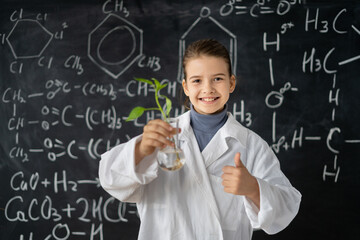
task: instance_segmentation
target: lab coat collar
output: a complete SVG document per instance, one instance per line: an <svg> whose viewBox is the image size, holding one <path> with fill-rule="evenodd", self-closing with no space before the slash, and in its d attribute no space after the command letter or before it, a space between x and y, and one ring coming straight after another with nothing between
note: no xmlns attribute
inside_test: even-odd
<svg viewBox="0 0 360 240"><path fill-rule="evenodd" d="M222 128L220 128L202 152L203 157L204 156L206 168L218 159L229 149L228 141L231 137L237 141L244 147L246 146L246 141L247 133L246 128L242 127L243 126L239 127L240 123L236 121L236 119L228 112L228 119Z"/></svg>
<svg viewBox="0 0 360 240"><path fill-rule="evenodd" d="M229 111L228 114L228 119L227 121L222 128L218 131L221 135L221 139L233 138L236 140L244 147L246 146L247 137L248 133L248 129L242 126L233 116Z"/></svg>

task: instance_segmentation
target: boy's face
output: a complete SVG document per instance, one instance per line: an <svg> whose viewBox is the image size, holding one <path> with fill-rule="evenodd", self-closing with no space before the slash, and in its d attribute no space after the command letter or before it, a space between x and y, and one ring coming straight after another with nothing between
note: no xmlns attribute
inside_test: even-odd
<svg viewBox="0 0 360 240"><path fill-rule="evenodd" d="M210 56L200 56L200 57L189 60L186 65L186 73L187 79L182 81L183 88L185 93L189 98L196 112L206 115L214 114L222 111L229 98L230 93L234 91L236 83L235 76L230 76L228 72L228 66L224 59Z"/></svg>

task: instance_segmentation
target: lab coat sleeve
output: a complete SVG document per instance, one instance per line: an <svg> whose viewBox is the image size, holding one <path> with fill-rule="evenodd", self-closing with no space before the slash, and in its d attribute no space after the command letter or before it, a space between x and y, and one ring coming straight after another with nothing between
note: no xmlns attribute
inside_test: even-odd
<svg viewBox="0 0 360 240"><path fill-rule="evenodd" d="M250 144L256 147L248 153L248 169L254 177L255 176L259 185L260 193L260 209L246 197L244 203L246 212L254 229L259 228L270 234L274 234L282 230L289 225L298 212L302 195L294 188L286 177L281 171L279 162L274 153L264 140L257 138L250 139Z"/></svg>
<svg viewBox="0 0 360 240"><path fill-rule="evenodd" d="M158 169L158 165L156 161L156 151L152 154L146 157L135 167L135 161L134 152L136 143L141 140L141 135L130 140L129 142L121 144L102 154L99 166L99 179L102 187L111 195L123 202L140 202L144 185L148 184L157 177Z"/></svg>

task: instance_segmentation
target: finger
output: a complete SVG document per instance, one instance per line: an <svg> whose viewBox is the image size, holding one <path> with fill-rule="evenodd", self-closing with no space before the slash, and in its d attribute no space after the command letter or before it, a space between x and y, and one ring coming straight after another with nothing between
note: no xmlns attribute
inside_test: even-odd
<svg viewBox="0 0 360 240"><path fill-rule="evenodd" d="M165 137L170 137L176 133L176 130L171 127L171 126L164 122L158 122L152 121L154 122L150 122L143 128L144 133L148 133L149 134L153 133L160 134Z"/></svg>
<svg viewBox="0 0 360 240"><path fill-rule="evenodd" d="M234 194L234 192L235 192L233 188L229 187L224 187L224 190L225 192Z"/></svg>
<svg viewBox="0 0 360 240"><path fill-rule="evenodd" d="M238 152L237 154L236 152L234 159L235 167L238 168L245 168L245 167L242 162L240 158L241 154L240 156L240 152Z"/></svg>
<svg viewBox="0 0 360 240"><path fill-rule="evenodd" d="M221 177L223 181L232 181L234 179L234 175L232 174L223 174Z"/></svg>
<svg viewBox="0 0 360 240"><path fill-rule="evenodd" d="M222 183L223 186L226 187L227 187L231 186L232 182L233 181L223 180Z"/></svg>
<svg viewBox="0 0 360 240"><path fill-rule="evenodd" d="M143 139L145 144L150 146L159 147L166 145L173 146L174 143L167 138L160 134L156 133L152 132L154 133L149 133L144 136Z"/></svg>
<svg viewBox="0 0 360 240"><path fill-rule="evenodd" d="M173 135L177 134L181 132L181 128L176 128L167 122L163 121L164 120L159 120L161 125L168 129L169 132L170 130L171 135Z"/></svg>
<svg viewBox="0 0 360 240"><path fill-rule="evenodd" d="M232 181L222 181L222 186L225 187L232 187Z"/></svg>
<svg viewBox="0 0 360 240"><path fill-rule="evenodd" d="M232 174L236 168L232 166L224 166L222 170L224 172L222 173L228 174Z"/></svg>
<svg viewBox="0 0 360 240"><path fill-rule="evenodd" d="M167 123L161 120L157 119L156 120L152 120L147 123L144 128L145 129L158 129L162 128L166 130L167 131L172 131L173 129L173 127Z"/></svg>
<svg viewBox="0 0 360 240"><path fill-rule="evenodd" d="M169 129L170 132L173 128L170 124L160 119L153 119L155 120L151 120L146 124L152 124L161 125Z"/></svg>
<svg viewBox="0 0 360 240"><path fill-rule="evenodd" d="M168 129L172 134L173 135L181 132L181 128L175 128L174 126L167 122L163 120L158 119L156 122L160 123L162 125L167 127L165 128L169 128Z"/></svg>

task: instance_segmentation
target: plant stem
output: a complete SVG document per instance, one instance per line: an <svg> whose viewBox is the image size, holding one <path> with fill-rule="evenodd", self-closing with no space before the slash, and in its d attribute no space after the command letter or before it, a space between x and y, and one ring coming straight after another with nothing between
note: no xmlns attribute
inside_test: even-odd
<svg viewBox="0 0 360 240"><path fill-rule="evenodd" d="M158 92L156 88L154 86L155 90L155 99L158 106L158 110L160 110L163 116L164 120L167 120L167 117L162 108L159 101L158 96Z"/></svg>
<svg viewBox="0 0 360 240"><path fill-rule="evenodd" d="M146 108L145 111L158 110L160 109L153 107L155 108Z"/></svg>

